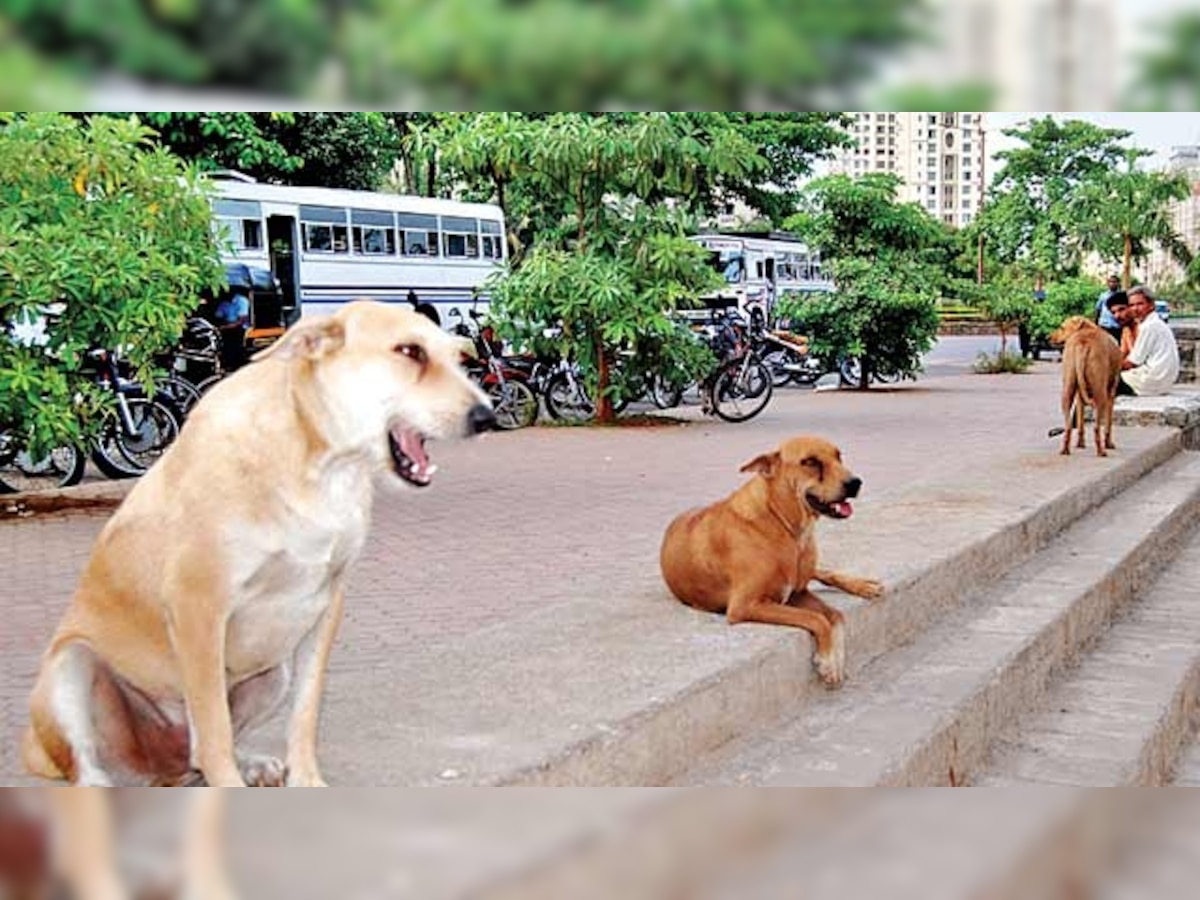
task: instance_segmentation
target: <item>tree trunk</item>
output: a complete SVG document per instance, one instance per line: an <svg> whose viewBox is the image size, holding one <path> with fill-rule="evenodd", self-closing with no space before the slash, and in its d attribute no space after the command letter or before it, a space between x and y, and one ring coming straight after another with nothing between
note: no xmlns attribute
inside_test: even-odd
<svg viewBox="0 0 1200 900"><path fill-rule="evenodd" d="M607 390L610 382L610 371L606 352L601 339L598 335L595 339L595 350L597 355L598 371L597 402L597 418L600 423L607 424L615 423L616 417L611 398Z"/></svg>
<svg viewBox="0 0 1200 900"><path fill-rule="evenodd" d="M860 359L860 381L857 387L858 390L863 391L868 390L871 382L871 378L870 357L864 354Z"/></svg>
<svg viewBox="0 0 1200 900"><path fill-rule="evenodd" d="M1130 286L1131 276L1132 244L1132 236L1128 233L1124 234L1123 263L1123 289L1127 291Z"/></svg>
<svg viewBox="0 0 1200 900"><path fill-rule="evenodd" d="M427 173L426 196L431 198L436 197L437 163L436 158L431 156L427 163Z"/></svg>

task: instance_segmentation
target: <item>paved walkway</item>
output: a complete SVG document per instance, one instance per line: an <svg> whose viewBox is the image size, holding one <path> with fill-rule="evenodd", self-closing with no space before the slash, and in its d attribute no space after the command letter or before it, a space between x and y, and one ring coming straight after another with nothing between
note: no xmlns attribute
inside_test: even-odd
<svg viewBox="0 0 1200 900"><path fill-rule="evenodd" d="M434 449L441 469L436 486L422 494L389 493L379 496L373 533L350 585L346 619L333 659L327 702L353 697L358 681L435 658L438 648L485 627L566 604L602 603L615 596L646 596L654 602L668 602L658 577L657 554L663 528L676 512L726 494L741 482L738 465L792 433L819 433L834 440L866 485L856 515L868 518L897 491L916 482L960 481L966 475L987 481L989 468L1019 464L1041 468L1056 459L1057 446L1045 433L1057 421L1058 367L1043 363L1031 375L936 378L866 393L782 390L758 419L739 425L699 420L694 409L684 413L691 423L659 428L597 429L537 428ZM68 598L103 519L69 516L0 523L0 774L0 785L19 780L16 743L38 657ZM327 734L324 741L353 741L352 734ZM825 541L836 542L837 525L826 525Z"/></svg>

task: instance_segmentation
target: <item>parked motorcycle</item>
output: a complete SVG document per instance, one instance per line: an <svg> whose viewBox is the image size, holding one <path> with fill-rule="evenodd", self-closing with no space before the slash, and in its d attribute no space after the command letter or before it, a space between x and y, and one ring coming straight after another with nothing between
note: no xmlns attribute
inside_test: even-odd
<svg viewBox="0 0 1200 900"><path fill-rule="evenodd" d="M512 430L532 425L537 418L539 405L537 396L529 384L529 372L511 364L502 354L502 345L491 326L479 324L482 317L476 310L468 311L473 325L468 326L458 307L449 309L448 318L457 319L452 332L471 341L474 353L463 353L463 363L469 376L478 382L492 402L498 427L505 430Z"/></svg>

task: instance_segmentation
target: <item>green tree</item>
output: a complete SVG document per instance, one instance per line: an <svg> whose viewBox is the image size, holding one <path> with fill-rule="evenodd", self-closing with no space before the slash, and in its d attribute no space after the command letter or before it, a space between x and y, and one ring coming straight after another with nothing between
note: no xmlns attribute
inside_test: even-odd
<svg viewBox="0 0 1200 900"><path fill-rule="evenodd" d="M558 0L445 0L434 5L417 0L379 0L347 16L346 61L351 96L378 102L392 99L399 88L409 88L428 105L444 108L499 108L532 110L568 106L573 109L646 108L828 107L835 91L847 92L873 74L884 57L921 36L920 0L866 0L835 10L817 0L706 0L683 4L633 0L605 3Z"/></svg>
<svg viewBox="0 0 1200 900"><path fill-rule="evenodd" d="M1200 43L1200 12L1189 10L1168 18L1158 24L1152 39L1152 49L1141 54L1136 63L1137 69L1126 108L1156 110L1194 110L1200 102L1200 56L1196 50Z"/></svg>
<svg viewBox="0 0 1200 900"><path fill-rule="evenodd" d="M599 419L612 421L610 370L618 349L647 336L665 336L673 327L666 311L710 287L716 276L707 265L705 251L685 239L688 220L682 209L667 203L668 199L685 204L696 197L699 170L739 174L758 162L753 148L735 130L701 137L686 122L664 113L643 114L632 120L562 112L543 118L523 120L517 128L499 127L495 119L480 119L480 147L472 147L468 126L455 160L511 160L510 172L528 182L554 226L542 232L520 268L494 285L496 313L502 320L563 323L562 351L580 359L594 371L600 397Z"/></svg>
<svg viewBox="0 0 1200 900"><path fill-rule="evenodd" d="M175 153L205 169L222 168L236 169L264 181L288 184L370 190L378 190L401 153L405 138L390 115L376 112L331 113L145 112L136 115L159 132L161 142Z"/></svg>
<svg viewBox="0 0 1200 900"><path fill-rule="evenodd" d="M304 158L292 152L267 130L272 120L276 119L285 124L294 123L294 113L191 112L143 112L134 114L157 132L160 142L174 153L206 170L218 168L235 169L265 180L289 176L304 165Z"/></svg>
<svg viewBox="0 0 1200 900"><path fill-rule="evenodd" d="M873 260L845 257L834 260L831 265L837 288L835 292L799 300L787 297L780 303L780 314L792 320L794 327L809 336L810 351L828 363L847 358L858 358L862 369L858 387L866 390L877 371L907 376L920 370L922 356L933 346L939 323L936 304L937 294L927 278L928 267L907 256L895 255L884 265Z"/></svg>
<svg viewBox="0 0 1200 900"><path fill-rule="evenodd" d="M59 115L0 116L0 322L18 324L39 320L53 303L61 309L48 323L46 346L32 346L0 328L0 419L29 435L37 446L83 438L101 401L80 376L86 350L92 347L128 347L127 357L142 378L152 375L153 359L176 341L201 289L217 285L222 274L210 229L211 213L195 170L153 143L150 129L132 121L103 117L82 121ZM73 395L81 389L86 396L78 408Z"/></svg>
<svg viewBox="0 0 1200 900"><path fill-rule="evenodd" d="M1120 129L1105 129L1088 122L1071 119L1061 123L1048 116L1003 132L1021 141L1025 145L998 153L1003 165L990 186L988 200L978 217L989 250L1002 264L1019 263L1035 277L1053 281L1077 274L1085 246L1079 225L1075 199L1082 186L1099 181L1125 158L1126 149L1121 144L1131 133Z"/></svg>
<svg viewBox="0 0 1200 900"><path fill-rule="evenodd" d="M840 175L819 179L809 184L803 209L785 224L820 249L823 260L829 260L837 289L833 294L814 299L784 301L779 311L809 333L814 352L831 363L843 357L859 357L862 363L861 389L869 387L872 370L907 375L919 370L921 356L933 345L938 325L936 302L947 279L946 262L955 254L954 241L944 226L916 204L897 202L898 177L881 172L856 179Z"/></svg>
<svg viewBox="0 0 1200 900"><path fill-rule="evenodd" d="M1125 153L1124 167L1108 171L1080 186L1073 200L1073 215L1078 223L1083 246L1098 253L1105 262L1121 262L1124 288L1130 287L1133 262L1143 263L1155 243L1167 250L1185 269L1191 264L1193 255L1184 238L1175 230L1170 211L1170 202L1186 200L1192 190L1186 176L1144 171L1137 168L1137 160L1152 154L1142 149L1130 149Z"/></svg>

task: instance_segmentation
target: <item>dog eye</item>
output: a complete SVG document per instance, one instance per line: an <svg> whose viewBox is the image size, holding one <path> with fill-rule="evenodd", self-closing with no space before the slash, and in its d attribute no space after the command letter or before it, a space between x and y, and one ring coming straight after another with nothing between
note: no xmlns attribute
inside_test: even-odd
<svg viewBox="0 0 1200 900"><path fill-rule="evenodd" d="M815 469L819 471L822 467L821 461L814 457L809 457L802 460L801 465Z"/></svg>
<svg viewBox="0 0 1200 900"><path fill-rule="evenodd" d="M415 362L423 365L427 360L427 355L425 350L422 346L415 344L400 344L395 347L395 352L411 359Z"/></svg>

